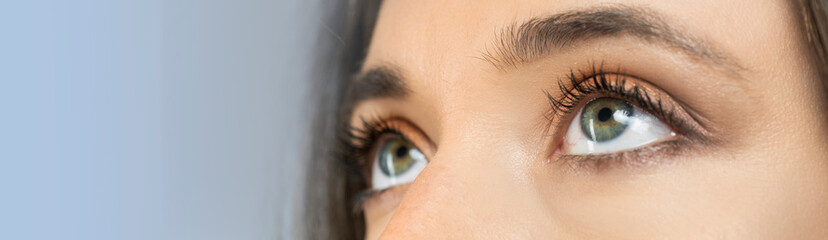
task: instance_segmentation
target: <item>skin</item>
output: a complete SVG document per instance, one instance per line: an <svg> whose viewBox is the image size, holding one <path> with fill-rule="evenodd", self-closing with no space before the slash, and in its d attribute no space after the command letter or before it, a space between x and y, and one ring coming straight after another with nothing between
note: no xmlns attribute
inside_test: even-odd
<svg viewBox="0 0 828 240"><path fill-rule="evenodd" d="M414 182L396 186L366 200L364 207L368 239L825 239L828 235L828 138L826 92L819 80L797 12L799 8L790 1L718 0L669 1L533 1L416 1L388 0L383 3L363 70L386 65L396 67L409 91L405 97L372 99L357 103L352 116L395 116L404 120L407 130L403 131L430 160ZM618 166L599 171L575 170L560 162L556 152L575 112L549 123L550 106L544 91L559 96L558 81L572 69L587 69L596 63L621 68L645 81L698 117L697 125L717 144L688 143L679 150L649 157L646 166ZM583 8L619 5L644 8L661 16L667 24L710 45L742 67L734 75L672 48L626 35L586 40L515 67L499 68L479 57L492 47L502 28L530 19Z"/></svg>

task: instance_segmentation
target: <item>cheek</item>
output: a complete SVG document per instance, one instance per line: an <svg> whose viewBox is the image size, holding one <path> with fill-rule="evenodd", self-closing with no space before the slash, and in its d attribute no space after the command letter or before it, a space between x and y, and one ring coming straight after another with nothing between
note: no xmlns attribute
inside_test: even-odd
<svg viewBox="0 0 828 240"><path fill-rule="evenodd" d="M543 192L552 211L565 227L579 230L586 236L613 236L617 238L642 239L661 238L665 239L682 238L700 239L725 236L735 239L754 239L758 238L789 239L793 236L799 236L824 233L828 226L828 206L824 203L828 196L828 172L825 164L812 164L816 159L775 158L775 154L767 154L730 149L695 157L678 157L676 163L656 171L643 173L633 178L621 176L611 177L568 177L554 184L556 188ZM777 162L770 165L767 161Z"/></svg>
<svg viewBox="0 0 828 240"><path fill-rule="evenodd" d="M378 239L382 232L386 227L390 220L394 212L393 210L388 212L365 209L366 229L366 239Z"/></svg>
<svg viewBox="0 0 828 240"><path fill-rule="evenodd" d="M366 225L366 239L378 239L380 235L389 223L405 193L410 186L406 184L391 188L384 192L366 201L363 206Z"/></svg>

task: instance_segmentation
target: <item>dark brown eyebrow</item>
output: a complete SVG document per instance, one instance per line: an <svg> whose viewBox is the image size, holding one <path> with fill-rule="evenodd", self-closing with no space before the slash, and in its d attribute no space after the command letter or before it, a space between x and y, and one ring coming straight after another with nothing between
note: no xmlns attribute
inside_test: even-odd
<svg viewBox="0 0 828 240"><path fill-rule="evenodd" d="M493 49L487 49L483 54L482 58L501 70L538 59L552 54L554 49L560 49L572 46L574 43L596 38L629 35L637 37L649 42L665 43L670 47L680 50L699 60L721 67L732 74L738 75L738 72L744 69L731 58L722 52L715 49L696 38L672 28L655 13L646 9L622 6L592 8L562 13L543 18L535 18L518 25L504 28L501 34L496 38Z"/></svg>
<svg viewBox="0 0 828 240"><path fill-rule="evenodd" d="M410 91L404 81L400 70L396 65L386 64L371 69L352 77L351 81L345 86L344 97L340 105L338 117L340 122L347 122L351 115L354 107L360 102L371 99L384 98L404 98Z"/></svg>
<svg viewBox="0 0 828 240"><path fill-rule="evenodd" d="M355 103L364 100L376 98L400 98L404 97L408 94L409 90L403 80L401 72L399 68L392 65L384 65L382 66L373 68L361 74L357 75L348 87L347 92L347 100L351 101Z"/></svg>
<svg viewBox="0 0 828 240"><path fill-rule="evenodd" d="M505 28L495 41L494 49L485 51L482 58L491 63L498 69L503 70L536 60L553 54L555 49L571 47L574 43L596 38L629 35L638 37L646 41L665 44L726 72L741 79L739 72L746 70L732 58L702 41L672 28L656 14L645 9L622 6L592 8L567 12L543 18L535 18L518 25ZM399 67L388 64L372 68L354 78L347 90L346 102L353 103L376 98L403 98L409 93Z"/></svg>

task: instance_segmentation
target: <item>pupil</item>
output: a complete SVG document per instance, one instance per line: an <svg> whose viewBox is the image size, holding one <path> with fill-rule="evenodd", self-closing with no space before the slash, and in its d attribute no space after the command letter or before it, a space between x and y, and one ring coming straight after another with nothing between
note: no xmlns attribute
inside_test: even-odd
<svg viewBox="0 0 828 240"><path fill-rule="evenodd" d="M613 111L608 108L602 108L598 113L598 120L602 122L604 122L608 120L612 117L612 113Z"/></svg>
<svg viewBox="0 0 828 240"><path fill-rule="evenodd" d="M405 157L406 156L408 152L408 148L404 146L402 146L398 148L396 152L396 156L399 158Z"/></svg>

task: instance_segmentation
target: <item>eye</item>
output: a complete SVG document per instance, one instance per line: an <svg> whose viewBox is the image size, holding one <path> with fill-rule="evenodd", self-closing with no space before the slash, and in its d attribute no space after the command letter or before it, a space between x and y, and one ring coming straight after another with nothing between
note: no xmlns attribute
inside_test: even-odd
<svg viewBox="0 0 828 240"><path fill-rule="evenodd" d="M378 190L401 184L412 182L427 164L427 160L422 152L410 141L404 137L398 134L389 134L379 137L376 153L371 172L372 188Z"/></svg>
<svg viewBox="0 0 828 240"><path fill-rule="evenodd" d="M637 148L674 137L676 133L662 121L648 112L626 101L614 98L605 97L592 100L585 105L575 117L566 132L561 150L563 154L570 155L601 154L618 152Z"/></svg>

